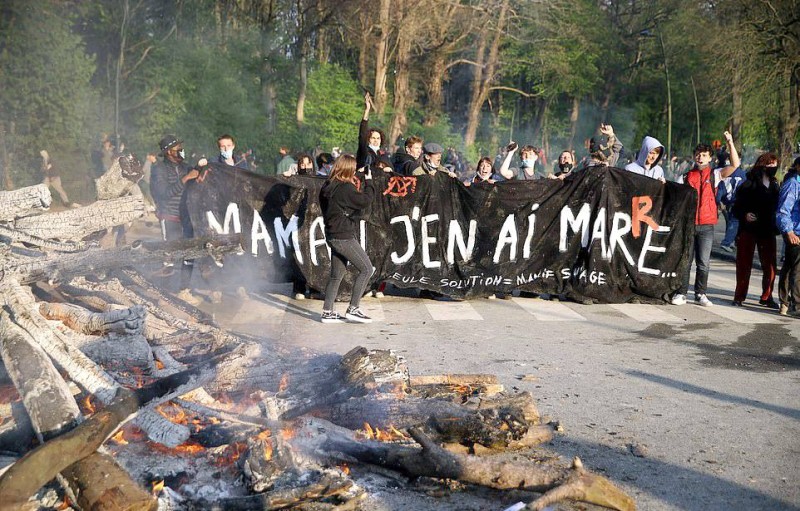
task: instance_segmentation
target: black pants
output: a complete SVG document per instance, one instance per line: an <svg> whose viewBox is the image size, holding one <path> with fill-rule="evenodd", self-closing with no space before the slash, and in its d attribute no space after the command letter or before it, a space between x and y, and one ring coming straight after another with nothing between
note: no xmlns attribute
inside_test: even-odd
<svg viewBox="0 0 800 511"><path fill-rule="evenodd" d="M186 229L178 222L171 221L160 219L162 239L165 241L172 241L186 238ZM194 260L184 259L181 264L180 279L180 289L189 289L194 265Z"/></svg>
<svg viewBox="0 0 800 511"><path fill-rule="evenodd" d="M326 286L323 310L331 311L342 280L347 270L347 262L354 266L358 273L354 281L350 304L354 307L358 307L360 300L366 289L368 282L374 271L370 259L357 240L353 239L333 239L327 240L331 248L331 271L330 278Z"/></svg>

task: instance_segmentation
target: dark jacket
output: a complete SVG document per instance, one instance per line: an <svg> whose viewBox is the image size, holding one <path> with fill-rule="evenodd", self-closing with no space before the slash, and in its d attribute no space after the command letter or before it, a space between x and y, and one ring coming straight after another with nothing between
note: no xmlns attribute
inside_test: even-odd
<svg viewBox="0 0 800 511"><path fill-rule="evenodd" d="M414 158L407 153L399 151L394 154L393 163L394 172L406 176L411 176L414 169L421 165L420 160Z"/></svg>
<svg viewBox="0 0 800 511"><path fill-rule="evenodd" d="M151 193L156 205L157 218L176 222L180 221L180 214L181 200L185 186L181 179L191 170L191 166L185 162L175 163L165 159L152 165L150 186Z"/></svg>
<svg viewBox="0 0 800 511"><path fill-rule="evenodd" d="M771 180L769 187L765 187L762 182L762 171L754 170L748 175L748 179L740 185L736 192L736 196L733 208L733 213L739 220L739 232L748 232L758 237L766 237L778 235L778 230L775 221L780 190L776 180ZM747 222L745 218L748 212L755 214L757 219L753 222Z"/></svg>
<svg viewBox="0 0 800 511"><path fill-rule="evenodd" d="M357 239L358 223L362 216L362 211L369 206L374 195L373 183L372 179L362 181L364 189L359 193L354 184L333 179L328 179L320 191L320 203L325 224L326 238L331 239Z"/></svg>
<svg viewBox="0 0 800 511"><path fill-rule="evenodd" d="M248 161L244 158L237 159L235 155L233 156L234 162L233 167L240 168L245 170L249 170L249 165ZM228 165L222 155L218 155L217 162L223 164Z"/></svg>
<svg viewBox="0 0 800 511"><path fill-rule="evenodd" d="M362 120L359 127L359 137L358 148L356 156L357 165L357 169L362 169L368 165L369 165L373 172L380 172L377 166L378 159L380 155L371 149L368 142L370 130L368 125L368 121Z"/></svg>

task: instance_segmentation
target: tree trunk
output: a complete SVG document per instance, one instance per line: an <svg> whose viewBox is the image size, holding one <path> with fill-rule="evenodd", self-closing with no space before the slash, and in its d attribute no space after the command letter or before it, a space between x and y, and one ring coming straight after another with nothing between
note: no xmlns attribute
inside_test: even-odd
<svg viewBox="0 0 800 511"><path fill-rule="evenodd" d="M577 97L573 97L572 103L572 107L570 117L570 135L569 142L568 146L570 151L574 151L575 143L575 139L577 132L580 110L580 99Z"/></svg>
<svg viewBox="0 0 800 511"><path fill-rule="evenodd" d="M301 37L298 63L299 69L299 89L296 107L296 120L298 128L302 128L304 124L304 110L307 90L308 76L307 56L308 48L308 43L306 38L301 35Z"/></svg>
<svg viewBox="0 0 800 511"><path fill-rule="evenodd" d="M444 82L447 76L446 63L446 58L444 54L440 52L436 52L431 58L428 78L425 82L427 97L427 104L425 110L425 116L423 121L423 125L428 127L433 126L437 123L443 111L444 99L443 90Z"/></svg>
<svg viewBox="0 0 800 511"><path fill-rule="evenodd" d="M499 49L503 36L509 8L509 0L502 0L499 12L497 24L493 33L492 40L489 46L488 54L484 57L485 48L487 43L486 39L489 35L486 30L482 31L481 40L478 51L479 63L484 69L477 67L473 81L472 94L469 106L467 125L464 142L467 147L471 146L475 143L477 132L481 119L481 110L489 95L490 89L495 79L499 62Z"/></svg>
<svg viewBox="0 0 800 511"><path fill-rule="evenodd" d="M370 47L372 27L369 25L370 21L368 13L362 12L359 16L360 27L358 38L358 80L362 87L366 87L369 82L368 77L368 60L370 53Z"/></svg>
<svg viewBox="0 0 800 511"><path fill-rule="evenodd" d="M388 141L392 145L398 137L405 132L408 123L407 116L407 109L411 94L409 83L412 45L413 29L409 27L398 31L398 37L395 61L395 81L393 105L393 117L390 127ZM395 0L395 8L397 12L405 12L404 0ZM410 25L414 22L405 24Z"/></svg>
<svg viewBox="0 0 800 511"><path fill-rule="evenodd" d="M389 54L389 45L391 33L391 10L392 4L391 0L380 0L379 13L379 24L380 34L377 45L376 52L376 68L375 73L373 102L377 114L382 114L388 99L387 81Z"/></svg>

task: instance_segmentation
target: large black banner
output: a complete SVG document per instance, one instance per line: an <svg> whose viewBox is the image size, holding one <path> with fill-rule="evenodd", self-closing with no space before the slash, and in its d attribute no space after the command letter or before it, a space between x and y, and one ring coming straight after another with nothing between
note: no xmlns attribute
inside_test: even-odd
<svg viewBox="0 0 800 511"><path fill-rule="evenodd" d="M375 198L360 223L360 240L376 269L373 281L387 281L399 287L423 288L456 297L471 297L518 290L546 293L565 293L577 299L591 298L603 302L625 302L636 296L659 299L679 288L683 272L688 271L688 252L694 229L695 192L688 186L661 182L618 169L597 167L576 174L564 180L513 181L467 186L441 173L434 176L406 177L387 174L375 175ZM294 273L301 273L311 288L323 290L329 274L329 254L318 194L325 179L313 177L263 177L239 169L213 164L204 182L189 186L186 197L195 234L242 233L244 252L256 257L270 276L284 281Z"/></svg>

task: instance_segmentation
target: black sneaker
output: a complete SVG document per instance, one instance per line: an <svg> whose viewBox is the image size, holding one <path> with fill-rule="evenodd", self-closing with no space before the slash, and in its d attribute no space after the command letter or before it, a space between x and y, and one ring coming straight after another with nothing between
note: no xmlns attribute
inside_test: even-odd
<svg viewBox="0 0 800 511"><path fill-rule="evenodd" d="M334 311L322 311L321 318L321 323L344 323L343 319L341 315Z"/></svg>
<svg viewBox="0 0 800 511"><path fill-rule="evenodd" d="M357 307L350 306L347 310L345 317L346 319L354 322L365 323L371 323L372 319L367 316Z"/></svg>
<svg viewBox="0 0 800 511"><path fill-rule="evenodd" d="M769 299L765 300L761 299L759 300L759 304L768 308L773 309L779 309L779 305L774 299L770 297Z"/></svg>

